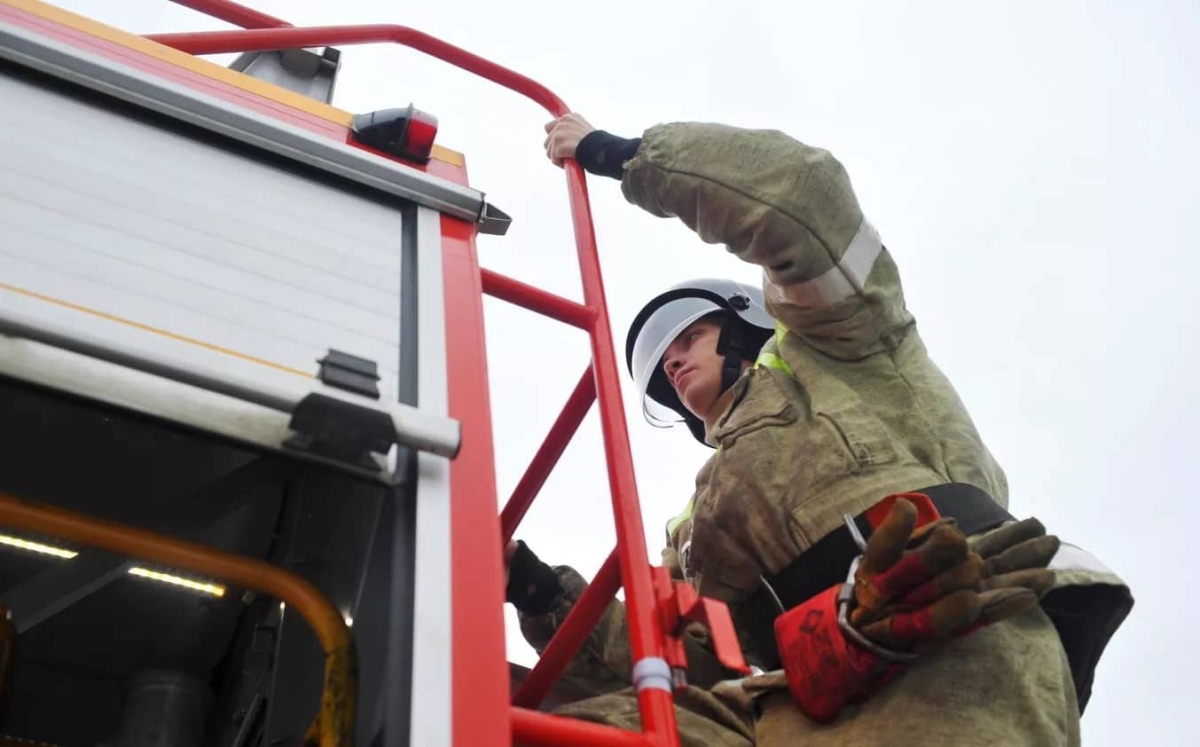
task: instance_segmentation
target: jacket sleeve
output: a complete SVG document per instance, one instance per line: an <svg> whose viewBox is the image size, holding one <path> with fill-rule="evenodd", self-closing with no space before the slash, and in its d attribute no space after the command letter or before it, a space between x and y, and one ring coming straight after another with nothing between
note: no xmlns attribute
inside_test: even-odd
<svg viewBox="0 0 1200 747"><path fill-rule="evenodd" d="M574 685L594 695L616 691L632 684L632 665L627 633L625 610L620 601L613 599L563 674ZM587 586L586 580L576 571L568 566L553 566L560 590L545 612L534 613L518 610L521 633L540 656Z"/></svg>
<svg viewBox="0 0 1200 747"><path fill-rule="evenodd" d="M789 330L826 354L853 361L898 345L913 322L904 304L898 273L877 232L864 217L845 169L828 151L806 145L779 131L741 129L719 124L678 123L653 126L644 133L635 155L624 164L622 191L628 201L659 217L677 217L707 243L724 244L738 259L761 266L768 310Z"/></svg>

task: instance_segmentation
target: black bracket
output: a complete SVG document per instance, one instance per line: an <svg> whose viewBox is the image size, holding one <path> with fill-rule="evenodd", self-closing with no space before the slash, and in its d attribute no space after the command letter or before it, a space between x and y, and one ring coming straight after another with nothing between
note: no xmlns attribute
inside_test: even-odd
<svg viewBox="0 0 1200 747"><path fill-rule="evenodd" d="M372 471L381 471L381 465L371 457L372 453L385 455L397 441L395 429L391 416L386 413L323 394L313 393L304 397L294 409L289 425L296 433L284 443L286 447L361 466Z"/></svg>
<svg viewBox="0 0 1200 747"><path fill-rule="evenodd" d="M478 230L481 234L502 236L506 234L512 222L512 218L503 211L490 203L485 203L478 224Z"/></svg>
<svg viewBox="0 0 1200 747"><path fill-rule="evenodd" d="M331 349L324 358L319 360L320 366L317 378L325 384L376 399L381 398L377 384L379 378L377 364L373 361Z"/></svg>

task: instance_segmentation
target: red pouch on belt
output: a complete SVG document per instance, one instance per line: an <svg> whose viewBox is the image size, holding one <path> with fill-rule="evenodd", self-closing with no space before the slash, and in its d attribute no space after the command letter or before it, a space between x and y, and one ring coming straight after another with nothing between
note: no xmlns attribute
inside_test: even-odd
<svg viewBox="0 0 1200 747"><path fill-rule="evenodd" d="M904 669L905 665L888 661L848 640L838 624L839 590L847 587L840 585L831 588L777 617L774 624L779 653L793 699L805 714L818 723L832 722L846 704L863 698L893 679Z"/></svg>
<svg viewBox="0 0 1200 747"><path fill-rule="evenodd" d="M890 579L912 583L911 577L923 578L926 568L910 562L897 562L915 527L933 524L940 518L930 499L926 495L909 493L889 496L869 510L865 516L874 530L890 519L892 523L875 544L868 563L876 562L880 542L885 543L894 564L882 576L857 578L860 556L851 563L846 583L833 586L777 617L774 623L776 641L782 665L794 700L804 713L819 723L830 723L847 703L863 700L899 675L916 655L891 651L868 641L849 623L847 616L851 603L855 602L855 582L866 582L872 587L858 592L878 592L873 583L882 581L884 592ZM902 497L910 514L908 521L897 523L893 512ZM861 549L866 547L852 521L847 518L847 523Z"/></svg>

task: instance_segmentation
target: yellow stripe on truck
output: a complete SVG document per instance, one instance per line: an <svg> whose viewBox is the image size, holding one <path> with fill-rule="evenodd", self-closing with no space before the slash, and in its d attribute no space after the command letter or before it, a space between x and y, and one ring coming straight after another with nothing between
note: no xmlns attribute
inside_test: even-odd
<svg viewBox="0 0 1200 747"><path fill-rule="evenodd" d="M19 287L0 282L0 289L73 310L139 329L147 332L190 344L247 361L306 378L313 378L313 374L268 360L185 336L112 314Z"/></svg>
<svg viewBox="0 0 1200 747"><path fill-rule="evenodd" d="M37 0L0 0L0 4L9 6L26 13L130 49L145 55L329 121L347 128L351 126L353 114L300 94L227 68L199 57L194 56ZM436 159L460 168L464 163L463 154L435 144L431 156Z"/></svg>

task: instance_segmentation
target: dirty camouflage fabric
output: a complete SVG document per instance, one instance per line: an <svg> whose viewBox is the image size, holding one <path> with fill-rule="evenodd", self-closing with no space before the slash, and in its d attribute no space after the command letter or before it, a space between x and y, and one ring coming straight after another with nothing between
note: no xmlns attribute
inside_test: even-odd
<svg viewBox="0 0 1200 747"><path fill-rule="evenodd" d="M704 594L735 606L758 588L760 574L776 573L840 523L843 514L856 515L886 496L952 481L978 486L1007 507L1008 491L1004 473L988 451L953 386L930 358L905 303L896 264L860 208L845 170L832 155L775 131L742 129L712 124L670 124L647 129L636 156L626 163L621 186L627 200L656 216L677 218L708 243L722 245L737 258L763 267L766 302L784 332L763 348L762 365L745 372L706 423L707 442L719 448L701 468L685 511L670 524L662 562ZM803 718L776 675L747 679L742 688L760 694L761 715L751 717L758 745L802 744L808 747L890 744L960 745L966 742L1014 745L1078 745L1078 710L1067 660L1052 623L1039 607L961 639L920 661L868 702L846 710L835 723L818 727ZM574 674L627 687L629 659L621 607L615 601L578 661ZM534 645L563 619L559 609L540 622L524 619L521 627ZM1123 584L1112 574L1071 572L1069 584Z"/></svg>

